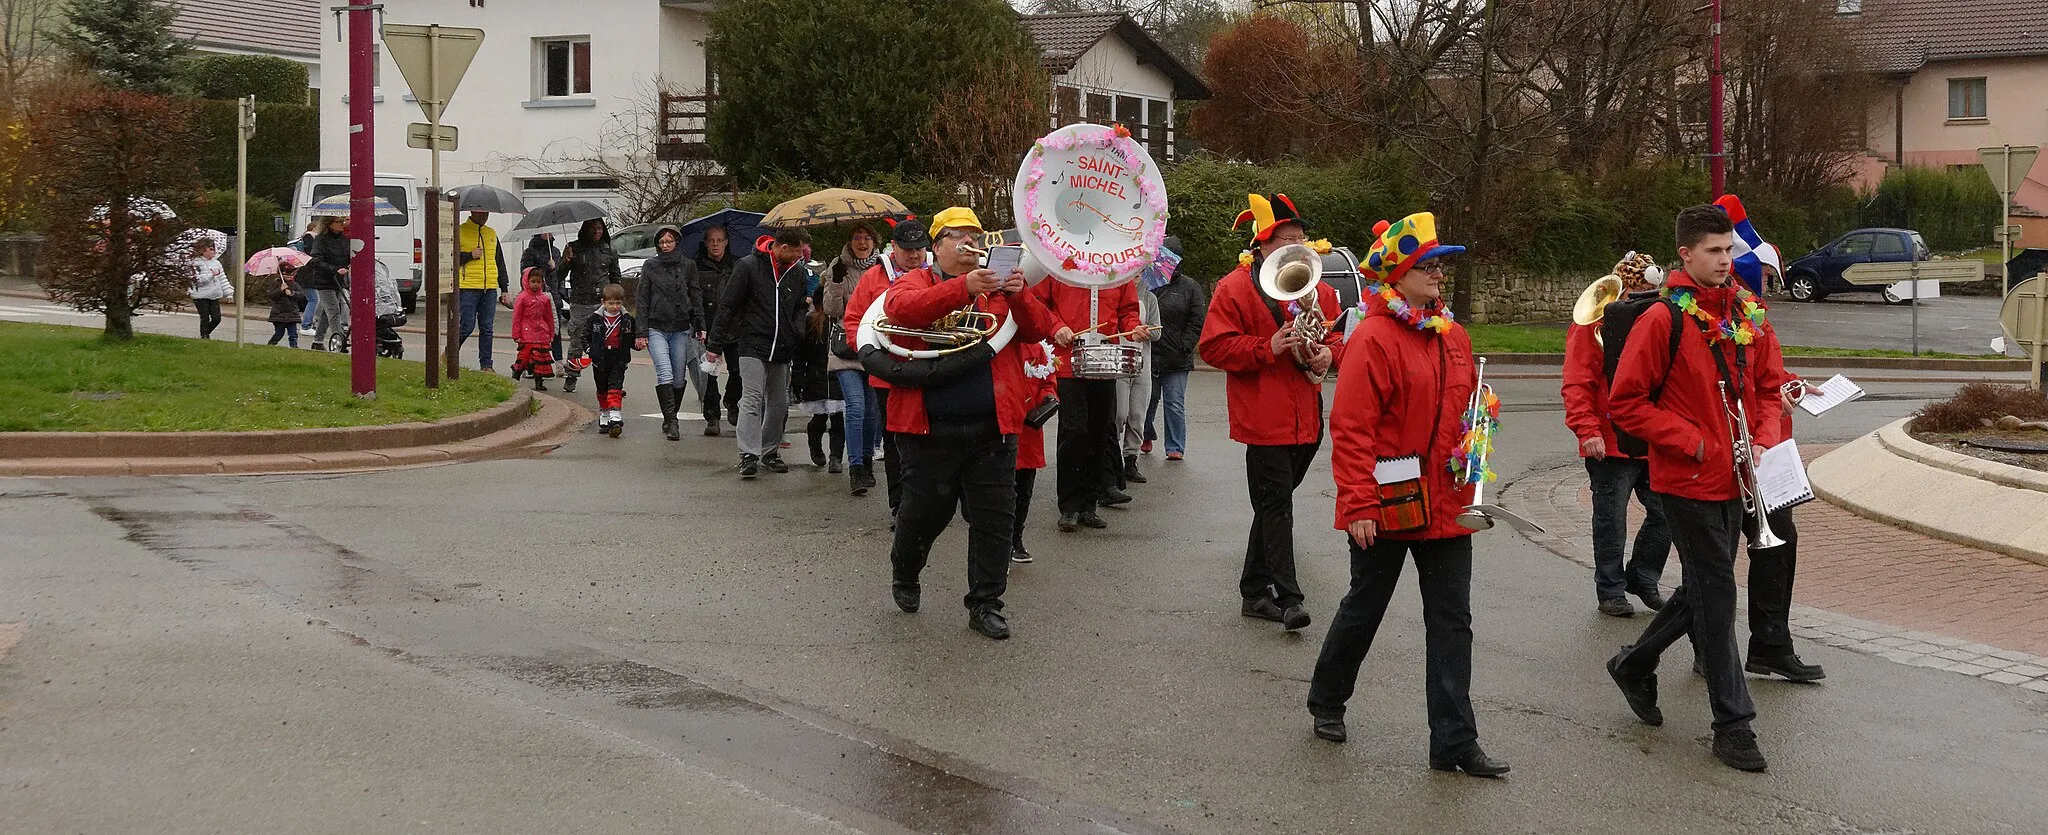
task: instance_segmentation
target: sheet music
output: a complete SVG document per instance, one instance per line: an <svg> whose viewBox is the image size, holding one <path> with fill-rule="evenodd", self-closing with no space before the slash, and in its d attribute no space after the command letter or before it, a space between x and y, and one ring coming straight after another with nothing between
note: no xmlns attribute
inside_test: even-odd
<svg viewBox="0 0 2048 835"><path fill-rule="evenodd" d="M1420 458L1412 455L1399 458L1381 459L1376 462L1375 479L1378 484L1392 484L1417 479L1421 477Z"/></svg>
<svg viewBox="0 0 2048 835"><path fill-rule="evenodd" d="M1818 386L1808 386L1803 397L1797 401L1797 405L1811 414L1817 416L1834 407L1864 396L1865 392L1844 376L1837 374Z"/></svg>
<svg viewBox="0 0 2048 835"><path fill-rule="evenodd" d="M1773 512L1815 499L1795 441L1787 438L1783 443L1757 453L1757 475L1759 491L1766 511Z"/></svg>

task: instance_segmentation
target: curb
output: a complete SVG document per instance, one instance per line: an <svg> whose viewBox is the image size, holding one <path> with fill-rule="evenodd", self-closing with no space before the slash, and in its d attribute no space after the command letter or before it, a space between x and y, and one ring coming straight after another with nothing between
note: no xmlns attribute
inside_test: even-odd
<svg viewBox="0 0 2048 835"><path fill-rule="evenodd" d="M498 432L527 419L534 411L529 401L516 393L503 403L481 411L435 422L257 432L40 432L0 433L0 459L89 459L235 457L265 455L304 455L439 445L460 442Z"/></svg>
<svg viewBox="0 0 2048 835"><path fill-rule="evenodd" d="M1940 539L2048 566L2048 476L2021 468L1952 453L1914 440L1903 430L1908 419L1900 419L1812 461L1808 476L1816 495L1859 516Z"/></svg>
<svg viewBox="0 0 2048 835"><path fill-rule="evenodd" d="M587 412L566 400L531 396L509 400L510 410L501 405L478 415L508 411L512 418L503 425L479 434L447 440L428 440L380 448L361 448L254 454L165 456L0 458L0 477L203 475L250 475L292 473L342 473L384 470L463 462L504 456L523 451L546 452L558 445L552 438L588 420ZM422 427L435 427L443 424L413 424Z"/></svg>

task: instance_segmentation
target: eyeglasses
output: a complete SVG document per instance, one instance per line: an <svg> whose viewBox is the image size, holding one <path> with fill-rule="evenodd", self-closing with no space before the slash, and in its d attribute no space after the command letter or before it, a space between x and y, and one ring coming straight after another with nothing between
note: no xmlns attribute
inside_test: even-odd
<svg viewBox="0 0 2048 835"><path fill-rule="evenodd" d="M1296 233L1289 235L1276 234L1271 237L1272 241L1284 245L1299 244L1304 243L1307 239L1305 234L1301 233Z"/></svg>
<svg viewBox="0 0 2048 835"><path fill-rule="evenodd" d="M1429 273L1440 275L1446 273L1445 265L1438 261L1432 260L1418 264L1411 268L1411 271Z"/></svg>

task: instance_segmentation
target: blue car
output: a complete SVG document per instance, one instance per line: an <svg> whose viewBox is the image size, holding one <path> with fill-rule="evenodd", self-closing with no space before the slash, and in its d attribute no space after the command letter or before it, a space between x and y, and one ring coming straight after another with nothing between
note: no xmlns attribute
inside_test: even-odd
<svg viewBox="0 0 2048 835"><path fill-rule="evenodd" d="M1868 228L1850 231L1831 243L1785 264L1784 278L1789 295L1796 301L1819 302L1831 294L1854 292L1883 292L1887 303L1902 303L1906 300L1892 293L1886 285L1854 285L1843 279L1844 270L1855 264L1869 263L1905 262L1913 259L1928 260L1930 253L1921 235L1913 230L1890 228Z"/></svg>

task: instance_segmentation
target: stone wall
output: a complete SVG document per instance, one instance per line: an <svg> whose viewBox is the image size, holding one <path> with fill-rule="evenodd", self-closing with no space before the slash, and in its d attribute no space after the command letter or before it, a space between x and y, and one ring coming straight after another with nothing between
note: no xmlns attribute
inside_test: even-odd
<svg viewBox="0 0 2048 835"><path fill-rule="evenodd" d="M1568 320L1574 302L1587 285L1600 276L1594 275L1540 275L1506 267L1495 266L1488 269L1486 279L1474 294L1471 321L1485 324L1501 324L1531 322L1554 322Z"/></svg>

